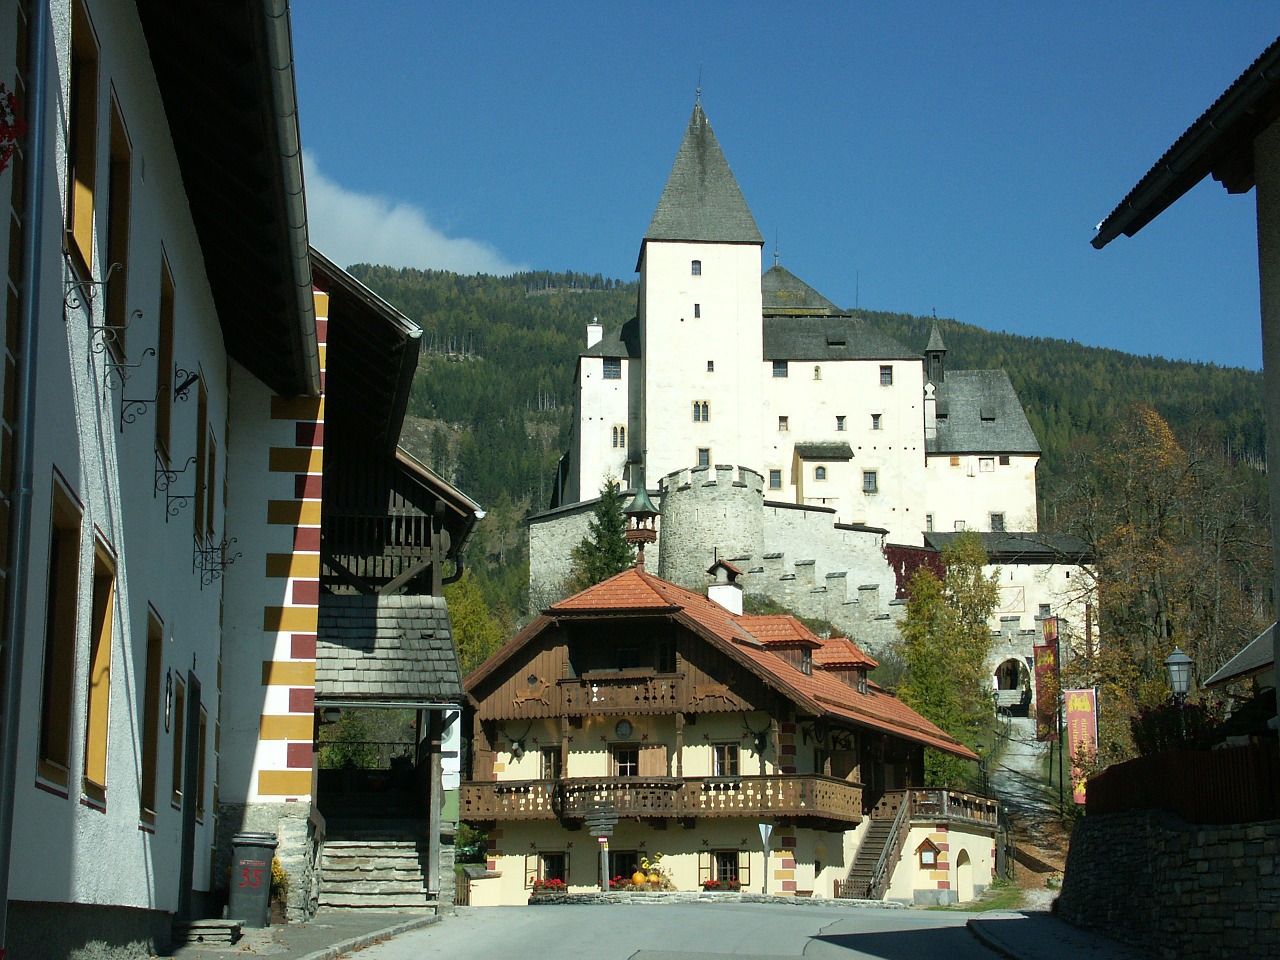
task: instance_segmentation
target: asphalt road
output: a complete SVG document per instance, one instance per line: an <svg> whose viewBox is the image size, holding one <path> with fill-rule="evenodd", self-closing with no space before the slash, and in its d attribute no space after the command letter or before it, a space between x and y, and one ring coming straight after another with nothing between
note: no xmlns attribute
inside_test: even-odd
<svg viewBox="0 0 1280 960"><path fill-rule="evenodd" d="M997 955L980 944L963 926L969 914L934 911L711 903L691 904L466 908L445 922L361 950L358 960L423 960L439 958L474 960L708 960L731 957L737 960L774 960L803 957L807 960L995 960Z"/></svg>

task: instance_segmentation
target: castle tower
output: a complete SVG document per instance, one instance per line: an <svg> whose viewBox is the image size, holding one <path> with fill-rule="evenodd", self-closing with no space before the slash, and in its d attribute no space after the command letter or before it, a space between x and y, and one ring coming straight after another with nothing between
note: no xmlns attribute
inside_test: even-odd
<svg viewBox="0 0 1280 960"><path fill-rule="evenodd" d="M671 473L661 480L662 528L659 544L658 577L701 592L707 585L707 569L718 560L740 561L745 569L758 563L763 549L763 476L751 468L721 466L687 469Z"/></svg>
<svg viewBox="0 0 1280 960"><path fill-rule="evenodd" d="M761 290L760 275L763 239L699 102L695 107L667 182L641 246L637 266L640 275L639 316L642 360L640 448L652 472L661 475L693 465L757 462L763 439L758 412L762 372Z"/></svg>

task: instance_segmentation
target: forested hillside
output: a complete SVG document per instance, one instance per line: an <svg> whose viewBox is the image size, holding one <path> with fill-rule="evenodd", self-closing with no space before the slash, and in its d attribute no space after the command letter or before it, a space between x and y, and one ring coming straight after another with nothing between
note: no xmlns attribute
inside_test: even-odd
<svg viewBox="0 0 1280 960"><path fill-rule="evenodd" d="M595 275L537 272L504 277L357 265L350 272L423 327L422 356L410 401L405 440L434 467L479 501L491 514L474 541L472 561L491 603L516 607L525 576L522 517L547 505L556 460L567 444L575 359L585 345L585 325L596 315L609 331L635 314L637 285ZM952 368L1004 367L1009 373L1045 452L1040 471L1041 491L1050 492L1057 484L1073 442L1097 436L1121 420L1135 401L1150 403L1180 436L1225 453L1228 460L1260 466L1265 453L1260 372L1137 356L1058 339L1021 337L940 318ZM860 310L859 315L912 348L923 350L933 318ZM1152 351L1160 349L1158 330L1152 334Z"/></svg>

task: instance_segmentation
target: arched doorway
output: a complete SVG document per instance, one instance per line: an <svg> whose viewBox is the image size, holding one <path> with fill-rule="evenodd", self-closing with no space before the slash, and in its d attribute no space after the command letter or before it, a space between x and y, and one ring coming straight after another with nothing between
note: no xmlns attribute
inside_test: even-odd
<svg viewBox="0 0 1280 960"><path fill-rule="evenodd" d="M994 672L996 705L998 709L1024 716L1031 700L1030 674L1025 665L1017 659L1009 658L1000 663Z"/></svg>
<svg viewBox="0 0 1280 960"><path fill-rule="evenodd" d="M956 861L956 889L959 902L967 902L974 899L974 891L971 860L967 850L961 850Z"/></svg>

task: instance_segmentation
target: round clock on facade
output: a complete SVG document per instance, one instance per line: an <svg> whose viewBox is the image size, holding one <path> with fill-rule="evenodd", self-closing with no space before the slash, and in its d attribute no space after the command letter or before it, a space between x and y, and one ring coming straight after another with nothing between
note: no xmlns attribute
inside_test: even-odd
<svg viewBox="0 0 1280 960"><path fill-rule="evenodd" d="M624 740L630 739L634 731L632 725L629 721L624 719L618 722L615 728L615 733L618 738Z"/></svg>

